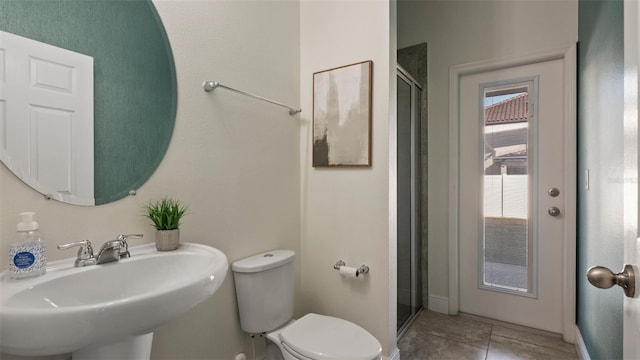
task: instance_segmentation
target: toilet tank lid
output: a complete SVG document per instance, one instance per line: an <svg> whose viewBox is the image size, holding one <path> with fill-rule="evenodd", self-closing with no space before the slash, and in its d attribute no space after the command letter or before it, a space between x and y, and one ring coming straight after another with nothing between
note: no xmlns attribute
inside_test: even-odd
<svg viewBox="0 0 640 360"><path fill-rule="evenodd" d="M245 258L232 263L232 269L234 272L245 273L250 273L262 271L277 267L293 261L295 256L295 252L291 250L272 250Z"/></svg>

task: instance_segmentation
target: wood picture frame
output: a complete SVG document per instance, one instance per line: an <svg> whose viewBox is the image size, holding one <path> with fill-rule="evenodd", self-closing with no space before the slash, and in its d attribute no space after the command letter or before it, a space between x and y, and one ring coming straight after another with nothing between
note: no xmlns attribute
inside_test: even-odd
<svg viewBox="0 0 640 360"><path fill-rule="evenodd" d="M313 167L352 166L371 166L372 82L373 61L369 60L313 73Z"/></svg>

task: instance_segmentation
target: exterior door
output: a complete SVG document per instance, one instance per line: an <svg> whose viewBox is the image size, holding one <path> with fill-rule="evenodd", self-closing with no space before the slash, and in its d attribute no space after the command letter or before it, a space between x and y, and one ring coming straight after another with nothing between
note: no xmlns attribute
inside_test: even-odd
<svg viewBox="0 0 640 360"><path fill-rule="evenodd" d="M459 311L558 333L563 333L563 268L565 240L565 211L575 212L565 205L567 191L565 173L565 134L564 63L561 58L463 75L459 82L459 229Z"/></svg>

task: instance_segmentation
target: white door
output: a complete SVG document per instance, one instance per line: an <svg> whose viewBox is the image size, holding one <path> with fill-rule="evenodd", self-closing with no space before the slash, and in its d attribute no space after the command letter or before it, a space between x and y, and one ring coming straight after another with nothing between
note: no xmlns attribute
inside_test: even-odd
<svg viewBox="0 0 640 360"><path fill-rule="evenodd" d="M565 120L564 63L560 58L463 75L459 79L459 217L458 221L459 255L459 311L558 333L563 333L563 266L565 246L565 211L575 212L566 206L567 193L575 190L567 187L565 176L565 128L571 119Z"/></svg>
<svg viewBox="0 0 640 360"><path fill-rule="evenodd" d="M625 289L625 294L623 306L623 358L630 360L640 359L640 304L640 223L639 152L639 148L640 79L639 75L640 65L640 28L638 24L640 17L640 7L636 0L625 0L624 5L624 141L623 151L624 161L623 210L624 258L625 265L623 273L629 282L620 285L634 284L636 289L633 293L630 288ZM604 288L612 287L617 281L613 275L618 269L608 269L597 266L601 269L589 269L588 276L589 280L596 286ZM635 279L631 278L628 274L635 274ZM608 239L613 242L619 239Z"/></svg>
<svg viewBox="0 0 640 360"><path fill-rule="evenodd" d="M638 120L640 97L639 92L640 48L638 44L640 40L640 28L637 23L640 19L640 7L636 0L626 0L624 4L624 90L625 97L624 128L625 147L624 145L625 167L624 179L632 180L624 182L624 218L625 233L624 262L633 266L636 277L636 295L632 298L624 297L623 334L623 353L624 359L640 359L640 346L638 342L640 338L640 301L639 297L640 289L640 236L639 232L640 216L639 210L640 206L638 171L638 141L639 133Z"/></svg>
<svg viewBox="0 0 640 360"><path fill-rule="evenodd" d="M55 198L85 205L94 205L93 90L93 58L88 56L6 32L0 31L0 136L0 159L18 176L29 185L41 192Z"/></svg>

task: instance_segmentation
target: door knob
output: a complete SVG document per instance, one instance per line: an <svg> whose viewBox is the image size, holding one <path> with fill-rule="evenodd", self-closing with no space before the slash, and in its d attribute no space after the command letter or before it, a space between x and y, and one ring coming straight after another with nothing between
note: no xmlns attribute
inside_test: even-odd
<svg viewBox="0 0 640 360"><path fill-rule="evenodd" d="M608 268L601 266L595 266L590 268L587 273L587 277L590 283L596 287L605 289L610 288L614 285L618 285L622 287L626 296L631 297L635 297L635 275L632 265L625 264L622 272L615 274Z"/></svg>
<svg viewBox="0 0 640 360"><path fill-rule="evenodd" d="M548 213L550 216L557 217L560 213L560 212L559 208L555 207L551 207L548 209Z"/></svg>

